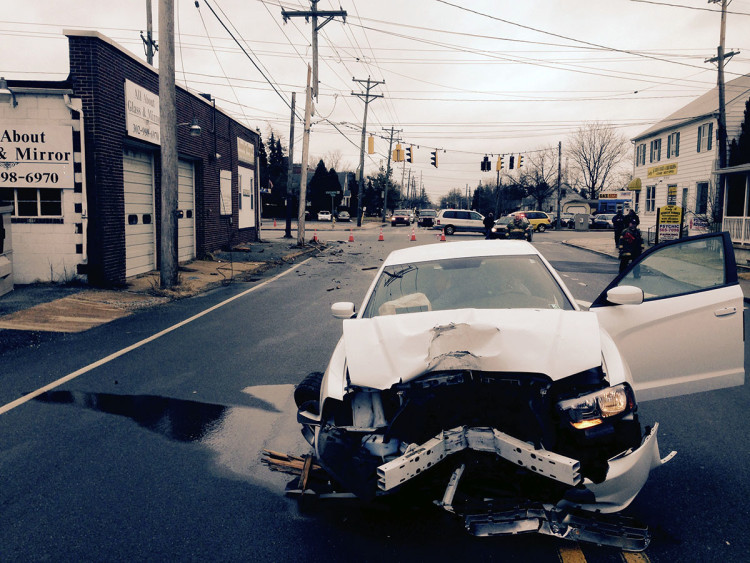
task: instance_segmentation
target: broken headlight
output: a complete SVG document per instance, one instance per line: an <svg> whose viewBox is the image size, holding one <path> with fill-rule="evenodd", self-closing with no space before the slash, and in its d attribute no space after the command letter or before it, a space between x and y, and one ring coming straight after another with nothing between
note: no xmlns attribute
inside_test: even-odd
<svg viewBox="0 0 750 563"><path fill-rule="evenodd" d="M558 402L557 406L560 412L574 429L583 430L602 424L607 419L613 417L621 417L631 413L635 410L635 398L631 387L626 383L605 388L598 391Z"/></svg>

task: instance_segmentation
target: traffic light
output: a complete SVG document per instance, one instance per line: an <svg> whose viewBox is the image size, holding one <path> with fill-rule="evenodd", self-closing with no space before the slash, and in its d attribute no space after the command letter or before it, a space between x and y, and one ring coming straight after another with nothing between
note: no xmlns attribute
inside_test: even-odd
<svg viewBox="0 0 750 563"><path fill-rule="evenodd" d="M431 152L431 164L435 167L437 168L438 166L438 161L437 150Z"/></svg>
<svg viewBox="0 0 750 563"><path fill-rule="evenodd" d="M412 157L412 153L413 147L411 146L406 148L406 161L410 163L412 163L413 162Z"/></svg>
<svg viewBox="0 0 750 563"><path fill-rule="evenodd" d="M512 154L510 157L509 155L509 169L514 169L514 164L515 158Z"/></svg>
<svg viewBox="0 0 750 563"><path fill-rule="evenodd" d="M496 165L496 170L499 171L503 169L504 165L502 156L499 156Z"/></svg>
<svg viewBox="0 0 750 563"><path fill-rule="evenodd" d="M491 164L488 157L486 155L481 163L481 170L484 171L491 171Z"/></svg>
<svg viewBox="0 0 750 563"><path fill-rule="evenodd" d="M519 155L518 158L518 166L519 170L523 165L523 161L524 159L523 155Z"/></svg>
<svg viewBox="0 0 750 563"><path fill-rule="evenodd" d="M374 138L372 135L368 137L368 151L367 149L368 154L374 154Z"/></svg>
<svg viewBox="0 0 750 563"><path fill-rule="evenodd" d="M397 143L396 148L393 152L393 161L396 162L403 162L404 160L404 152L400 144L401 143Z"/></svg>

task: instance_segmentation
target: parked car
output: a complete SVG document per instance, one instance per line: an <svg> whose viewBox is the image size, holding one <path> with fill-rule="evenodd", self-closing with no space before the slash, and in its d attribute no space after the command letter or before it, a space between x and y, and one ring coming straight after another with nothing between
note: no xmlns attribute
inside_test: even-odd
<svg viewBox="0 0 750 563"><path fill-rule="evenodd" d="M446 235L452 235L457 232L475 232L484 233L485 229L484 224L484 216L475 211L448 209L444 209L439 211L435 220L433 228L443 230Z"/></svg>
<svg viewBox="0 0 750 563"><path fill-rule="evenodd" d="M337 217L338 221L341 221L348 222L352 220L348 211L339 211Z"/></svg>
<svg viewBox="0 0 750 563"><path fill-rule="evenodd" d="M732 243L728 233L714 233L663 243L648 250L610 284L587 311L581 310L560 276L533 246L525 241L471 241L410 247L391 253L380 268L357 313L353 303L333 303L332 314L343 320L343 332L324 374L311 374L294 391L303 434L314 448L315 460L328 475L319 481L323 493L330 483L363 499L411 491L432 492L440 507L463 518L466 530L481 536L530 531L617 547L629 551L646 549L649 531L617 516L643 488L650 471L673 457L661 458L657 441L658 423L640 424L637 402L744 384L743 293L738 283ZM712 438L698 435L696 441Z"/></svg>
<svg viewBox="0 0 750 563"><path fill-rule="evenodd" d="M409 226L413 222L413 218L412 211L405 209L398 209L393 212L391 216L391 226L395 226L401 224Z"/></svg>
<svg viewBox="0 0 750 563"><path fill-rule="evenodd" d="M527 218L531 224L533 229L538 232L543 232L552 225L549 217L545 212L539 211L517 211L509 215L514 216L519 213Z"/></svg>
<svg viewBox="0 0 750 563"><path fill-rule="evenodd" d="M320 221L330 221L332 220L332 216L330 211L319 211L317 215L317 220Z"/></svg>
<svg viewBox="0 0 750 563"><path fill-rule="evenodd" d="M614 229L612 221L614 214L599 214L592 217L591 228L596 229Z"/></svg>
<svg viewBox="0 0 750 563"><path fill-rule="evenodd" d="M566 228L571 229L575 228L575 224L574 213L563 212L560 214L561 220L561 228ZM551 226L555 228L557 227L557 220L556 215L552 220Z"/></svg>
<svg viewBox="0 0 750 563"><path fill-rule="evenodd" d="M515 219L514 217L506 216L496 220L490 232L489 239L505 239L510 238L509 226ZM524 217L522 219L525 229L524 239L530 242L532 242L533 230L528 220Z"/></svg>
<svg viewBox="0 0 750 563"><path fill-rule="evenodd" d="M418 226L425 227L430 227L434 226L435 219L437 216L437 212L432 209L420 209L418 215Z"/></svg>

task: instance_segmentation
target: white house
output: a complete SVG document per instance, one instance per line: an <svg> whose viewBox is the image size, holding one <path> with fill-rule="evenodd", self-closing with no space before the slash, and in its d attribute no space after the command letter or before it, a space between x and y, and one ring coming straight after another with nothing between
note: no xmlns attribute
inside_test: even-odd
<svg viewBox="0 0 750 563"><path fill-rule="evenodd" d="M635 207L641 218L641 230L653 240L658 208L668 205L676 205L684 208L683 228L686 234L696 234L707 231L716 204L722 205L725 211L722 229L730 231L733 240L738 248L750 243L750 229L744 227L750 224L747 201L747 173L740 178L735 175L725 177L726 188L723 202L716 202L719 161L717 146L717 128L719 95L717 86L632 139L635 153L633 179L628 188L635 191ZM725 83L727 145L738 136L744 116L745 104L750 96L750 75L745 75ZM735 204L739 197L741 204Z"/></svg>

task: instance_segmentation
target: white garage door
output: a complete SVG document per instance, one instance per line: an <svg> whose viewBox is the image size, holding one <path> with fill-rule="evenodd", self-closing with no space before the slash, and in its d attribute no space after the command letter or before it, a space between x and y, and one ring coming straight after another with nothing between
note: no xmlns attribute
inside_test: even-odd
<svg viewBox="0 0 750 563"><path fill-rule="evenodd" d="M151 153L125 149L123 153L123 167L125 226L126 270L126 278L156 269L156 253L154 199L153 164Z"/></svg>
<svg viewBox="0 0 750 563"><path fill-rule="evenodd" d="M195 224L194 201L194 170L192 162L188 161L180 160L178 166L178 217L177 221L178 243L178 261L183 262L195 258Z"/></svg>

